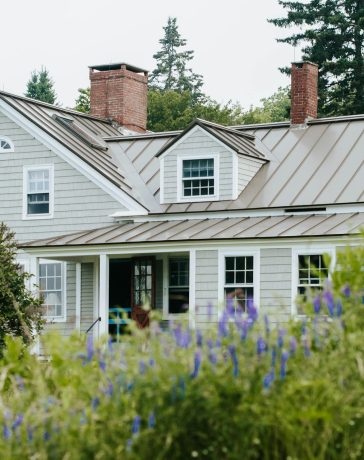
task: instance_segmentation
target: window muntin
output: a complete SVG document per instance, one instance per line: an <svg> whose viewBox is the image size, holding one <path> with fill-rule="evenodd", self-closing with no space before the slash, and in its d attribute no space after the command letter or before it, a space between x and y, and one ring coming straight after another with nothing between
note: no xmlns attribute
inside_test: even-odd
<svg viewBox="0 0 364 460"><path fill-rule="evenodd" d="M189 258L187 257L169 258L169 297L168 310L170 314L176 314L188 312L189 296Z"/></svg>
<svg viewBox="0 0 364 460"><path fill-rule="evenodd" d="M133 271L133 306L142 306L146 304L151 304L153 300L153 259L142 259L144 258L134 260Z"/></svg>
<svg viewBox="0 0 364 460"><path fill-rule="evenodd" d="M299 254L298 257L298 294L305 295L309 289L315 289L322 290L323 281L328 278L329 270L325 262L323 254Z"/></svg>
<svg viewBox="0 0 364 460"><path fill-rule="evenodd" d="M183 197L201 197L214 196L215 192L215 167L213 158L206 159L189 159L183 160L182 165Z"/></svg>
<svg viewBox="0 0 364 460"><path fill-rule="evenodd" d="M249 300L253 300L254 296L254 256L225 256L224 287L224 295L225 301L229 298L233 299L235 309L241 308L243 312L247 310L247 305Z"/></svg>
<svg viewBox="0 0 364 460"><path fill-rule="evenodd" d="M0 152L9 152L13 151L13 147L11 143L8 139L4 138L0 138Z"/></svg>
<svg viewBox="0 0 364 460"><path fill-rule="evenodd" d="M45 310L44 315L47 318L61 318L64 316L63 305L63 288L62 290L63 283L62 262L45 262L39 264L39 291L43 301L43 305Z"/></svg>
<svg viewBox="0 0 364 460"><path fill-rule="evenodd" d="M27 171L27 215L50 214L50 171L48 167L43 169L32 169Z"/></svg>

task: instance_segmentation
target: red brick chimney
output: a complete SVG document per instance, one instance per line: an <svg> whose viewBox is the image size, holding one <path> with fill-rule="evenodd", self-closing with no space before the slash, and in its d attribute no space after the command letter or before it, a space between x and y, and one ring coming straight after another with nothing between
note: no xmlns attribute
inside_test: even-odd
<svg viewBox="0 0 364 460"><path fill-rule="evenodd" d="M291 74L291 125L297 125L304 124L308 119L317 118L318 98L318 65L310 62L299 62L297 63L292 63Z"/></svg>
<svg viewBox="0 0 364 460"><path fill-rule="evenodd" d="M138 132L145 132L147 120L147 93L148 71L123 63L93 66L89 67L90 71L91 92L90 97L91 114L106 118L111 118L123 126L131 130Z"/></svg>

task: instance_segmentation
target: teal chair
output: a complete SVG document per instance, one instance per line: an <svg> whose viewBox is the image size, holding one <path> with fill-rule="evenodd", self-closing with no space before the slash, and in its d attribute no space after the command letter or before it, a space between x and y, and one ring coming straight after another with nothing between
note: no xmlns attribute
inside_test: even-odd
<svg viewBox="0 0 364 460"><path fill-rule="evenodd" d="M120 307L109 308L109 325L115 325L116 327L116 338L118 342L121 334L121 326L128 325L131 321L130 316L131 312L131 308L130 307L126 308Z"/></svg>

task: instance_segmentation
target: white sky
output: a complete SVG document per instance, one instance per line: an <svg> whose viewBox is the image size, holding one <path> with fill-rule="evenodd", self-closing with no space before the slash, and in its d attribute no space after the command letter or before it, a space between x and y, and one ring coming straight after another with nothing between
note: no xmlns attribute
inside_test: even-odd
<svg viewBox="0 0 364 460"><path fill-rule="evenodd" d="M154 68L153 54L159 49L158 41L162 36L168 16L176 16L182 37L187 39L187 48L195 51L195 58L191 65L194 71L203 75L206 93L220 102L239 101L245 108L258 103L261 98L270 96L280 86L289 85L289 79L277 69L300 57L290 46L276 43L275 38L287 33L267 23L266 19L281 16L283 11L276 0L97 0L1 0L1 26L2 44L0 66L0 89L22 95L32 70L45 66L54 80L59 102L65 106L73 106L78 87L88 87L88 66L123 61L150 70Z"/></svg>

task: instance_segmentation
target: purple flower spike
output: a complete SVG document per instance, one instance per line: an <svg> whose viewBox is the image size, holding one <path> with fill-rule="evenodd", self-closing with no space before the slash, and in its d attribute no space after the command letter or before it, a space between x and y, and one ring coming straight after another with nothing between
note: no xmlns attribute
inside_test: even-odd
<svg viewBox="0 0 364 460"><path fill-rule="evenodd" d="M260 336L257 340L257 353L259 357L263 352L265 352L267 348L267 346L263 338Z"/></svg>
<svg viewBox="0 0 364 460"><path fill-rule="evenodd" d="M254 306L253 299L248 299L247 302L247 311L249 319L254 323L258 318L258 313L256 307Z"/></svg>
<svg viewBox="0 0 364 460"><path fill-rule="evenodd" d="M194 368L192 373L191 376L192 379L196 378L198 375L201 364L202 359L200 350L195 353L194 362Z"/></svg>
<svg viewBox="0 0 364 460"><path fill-rule="evenodd" d="M345 297L350 297L351 293L351 290L349 284L347 284L343 287L342 292Z"/></svg>
<svg viewBox="0 0 364 460"><path fill-rule="evenodd" d="M228 335L227 326L228 318L226 312L224 311L222 316L218 322L218 333L219 337L225 337Z"/></svg>
<svg viewBox="0 0 364 460"><path fill-rule="evenodd" d="M228 347L229 349L230 356L233 364L233 373L234 377L237 377L238 375L238 360L236 352L236 348L233 344Z"/></svg>
<svg viewBox="0 0 364 460"><path fill-rule="evenodd" d="M226 300L226 311L228 316L233 317L235 316L234 299L230 296L228 296Z"/></svg>
<svg viewBox="0 0 364 460"><path fill-rule="evenodd" d="M289 355L286 351L282 353L281 360L280 372L280 376L282 380L286 377L287 363Z"/></svg>
<svg viewBox="0 0 364 460"><path fill-rule="evenodd" d="M154 358L150 358L149 361L149 363L150 367L154 367L155 365L155 359Z"/></svg>
<svg viewBox="0 0 364 460"><path fill-rule="evenodd" d="M100 401L98 397L96 397L92 399L92 401L91 405L93 410L96 410L100 403Z"/></svg>
<svg viewBox="0 0 364 460"><path fill-rule="evenodd" d="M263 380L263 385L264 389L268 390L271 386L274 380L274 371L273 369L267 374L266 375Z"/></svg>
<svg viewBox="0 0 364 460"><path fill-rule="evenodd" d="M148 428L152 429L155 428L156 422L155 415L154 411L152 411L149 416L148 421Z"/></svg>
<svg viewBox="0 0 364 460"><path fill-rule="evenodd" d="M12 426L12 429L15 430L22 424L23 420L23 418L24 418L22 414L19 414L16 418Z"/></svg>
<svg viewBox="0 0 364 460"><path fill-rule="evenodd" d="M295 353L297 349L297 342L296 338L292 336L290 339L289 343L290 345L290 353L291 355L295 354Z"/></svg>
<svg viewBox="0 0 364 460"><path fill-rule="evenodd" d="M92 335L88 335L87 340L87 358L88 362L89 360L90 362L93 357L94 353L94 348L93 337Z"/></svg>
<svg viewBox="0 0 364 460"><path fill-rule="evenodd" d="M45 442L48 442L50 439L50 435L48 431L45 431L43 435L43 438Z"/></svg>
<svg viewBox="0 0 364 460"><path fill-rule="evenodd" d="M336 309L336 315L339 319L342 315L343 309L343 307L342 303L340 299L337 300Z"/></svg>
<svg viewBox="0 0 364 460"><path fill-rule="evenodd" d="M141 417L137 415L137 416L134 417L132 425L132 433L133 435L137 435L139 433L140 429L141 421Z"/></svg>
<svg viewBox="0 0 364 460"><path fill-rule="evenodd" d="M108 384L108 385L105 391L105 393L106 395L111 397L113 395L114 387L111 381L109 379Z"/></svg>
<svg viewBox="0 0 364 460"><path fill-rule="evenodd" d="M278 335L277 344L279 348L282 348L284 344L284 336L286 332L285 330L281 329L280 329L278 333Z"/></svg>
<svg viewBox="0 0 364 460"><path fill-rule="evenodd" d="M202 332L199 330L197 330L196 335L196 342L197 346L202 347L203 343L203 339Z"/></svg>
<svg viewBox="0 0 364 460"><path fill-rule="evenodd" d="M240 338L241 340L245 340L247 336L248 332L249 326L247 321L243 321L241 327L241 334Z"/></svg>
<svg viewBox="0 0 364 460"><path fill-rule="evenodd" d="M268 337L270 333L270 327L269 318L267 314L264 315L265 331L267 337Z"/></svg>
<svg viewBox="0 0 364 460"><path fill-rule="evenodd" d="M310 351L310 347L307 337L304 341L304 353L305 357L309 357L311 353Z"/></svg>
<svg viewBox="0 0 364 460"><path fill-rule="evenodd" d="M102 371L105 372L106 368L106 362L102 360L99 361L99 366Z"/></svg>
<svg viewBox="0 0 364 460"><path fill-rule="evenodd" d="M132 448L133 441L132 438L129 438L127 441L127 449L126 447L127 452L130 452Z"/></svg>
<svg viewBox="0 0 364 460"><path fill-rule="evenodd" d="M8 440L11 436L11 431L9 427L5 424L4 423L3 430L3 435L4 439Z"/></svg>
<svg viewBox="0 0 364 460"><path fill-rule="evenodd" d="M144 361L142 360L140 360L139 363L139 373L142 375L144 375L146 370L146 366Z"/></svg>
<svg viewBox="0 0 364 460"><path fill-rule="evenodd" d="M313 302L314 310L315 314L319 314L321 309L321 299L319 294L314 298Z"/></svg>
<svg viewBox="0 0 364 460"><path fill-rule="evenodd" d="M324 299L328 309L329 314L332 318L334 315L334 307L335 309L333 293L330 291L326 290L323 294L323 299Z"/></svg>
<svg viewBox="0 0 364 460"><path fill-rule="evenodd" d="M214 350L210 350L210 352L208 356L209 358L209 362L210 360L211 364L215 366L217 363L217 356L215 352L212 351Z"/></svg>

